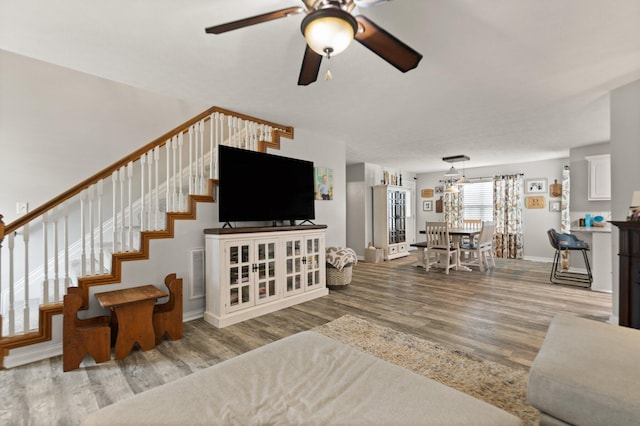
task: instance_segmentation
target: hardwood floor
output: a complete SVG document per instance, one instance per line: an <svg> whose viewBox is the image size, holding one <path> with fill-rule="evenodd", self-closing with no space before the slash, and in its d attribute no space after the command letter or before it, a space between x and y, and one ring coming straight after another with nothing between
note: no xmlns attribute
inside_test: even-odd
<svg viewBox="0 0 640 426"><path fill-rule="evenodd" d="M135 349L128 358L96 365L87 357L80 369L62 374L61 356L0 372L0 425L72 425L79 424L86 414L142 391L179 378L275 340L325 323L344 315L349 314L429 340L453 346L509 366L528 369L540 346L551 318L561 312L606 321L611 313L611 295L573 287L551 285L548 280L551 264L496 259L497 266L493 271L481 272L452 271L448 276L438 271L427 272L414 266L414 257L410 257L378 264L360 263L354 267L353 282L344 289L332 290L328 296L222 329L217 329L200 319L185 323L183 339L175 342L164 341L153 350L145 352Z"/></svg>

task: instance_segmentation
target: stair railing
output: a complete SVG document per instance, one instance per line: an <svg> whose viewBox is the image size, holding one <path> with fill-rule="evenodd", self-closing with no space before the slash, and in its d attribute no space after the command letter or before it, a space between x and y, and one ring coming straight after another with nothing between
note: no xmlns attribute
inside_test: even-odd
<svg viewBox="0 0 640 426"><path fill-rule="evenodd" d="M0 215L0 337L9 337L27 333L40 326L39 306L60 303L67 287L77 285L78 278L97 277L111 274L112 254L137 252L140 248L142 232L165 231L167 226L167 213L185 212L188 207L187 199L191 195L204 195L208 188L208 180L217 179L217 146L226 145L264 152L268 147L279 149L280 137L294 138L292 128L219 108L214 106L11 223L5 225Z"/></svg>

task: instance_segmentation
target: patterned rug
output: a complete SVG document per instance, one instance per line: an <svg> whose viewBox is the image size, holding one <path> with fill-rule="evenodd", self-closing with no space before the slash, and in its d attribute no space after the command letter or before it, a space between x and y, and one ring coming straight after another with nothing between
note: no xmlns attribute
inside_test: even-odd
<svg viewBox="0 0 640 426"><path fill-rule="evenodd" d="M539 412L525 401L528 376L528 371L508 367L447 346L431 342L388 328L376 325L350 315L346 315L324 325L314 328L315 331L364 351L376 357L400 366L449 386L502 409L522 419L524 425L537 425L539 421Z"/></svg>

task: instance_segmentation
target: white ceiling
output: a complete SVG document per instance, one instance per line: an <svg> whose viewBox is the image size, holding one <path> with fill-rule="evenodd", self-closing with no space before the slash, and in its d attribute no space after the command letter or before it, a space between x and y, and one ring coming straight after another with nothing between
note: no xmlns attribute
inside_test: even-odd
<svg viewBox="0 0 640 426"><path fill-rule="evenodd" d="M369 162L408 171L421 172L448 169L441 157L462 154L472 157L465 167L472 167L565 157L570 147L609 141L609 90L640 78L640 0L395 0L358 11L424 55L418 68L403 74L356 42L330 61L334 80L322 79L328 61L323 61L318 82L308 86L296 86L305 44L299 29L302 14L218 35L204 34L205 27L301 4L301 0L122 0L100 1L76 0L0 0L0 49L31 57L147 90L195 102L223 107L332 137L346 142L348 162Z"/></svg>

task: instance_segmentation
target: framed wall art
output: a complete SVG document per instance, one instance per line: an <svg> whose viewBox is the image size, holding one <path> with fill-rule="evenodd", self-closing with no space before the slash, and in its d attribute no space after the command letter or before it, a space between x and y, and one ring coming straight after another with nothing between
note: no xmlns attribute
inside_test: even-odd
<svg viewBox="0 0 640 426"><path fill-rule="evenodd" d="M525 193L532 194L547 194L547 178L536 178L534 179L529 179L525 180Z"/></svg>
<svg viewBox="0 0 640 426"><path fill-rule="evenodd" d="M334 195L333 192L333 170L329 168L315 167L314 172L315 200L332 200Z"/></svg>
<svg viewBox="0 0 640 426"><path fill-rule="evenodd" d="M433 206L432 201L423 201L423 211L431 211L433 210Z"/></svg>
<svg viewBox="0 0 640 426"><path fill-rule="evenodd" d="M432 198L434 194L434 190L432 189L427 188L421 190L421 197L424 198Z"/></svg>
<svg viewBox="0 0 640 426"><path fill-rule="evenodd" d="M551 201L550 199L549 206L549 211L552 212L560 212L561 210L561 201Z"/></svg>
<svg viewBox="0 0 640 426"><path fill-rule="evenodd" d="M546 197L544 196L527 196L529 197L525 197L525 207L528 209L541 209L545 207L546 205Z"/></svg>

